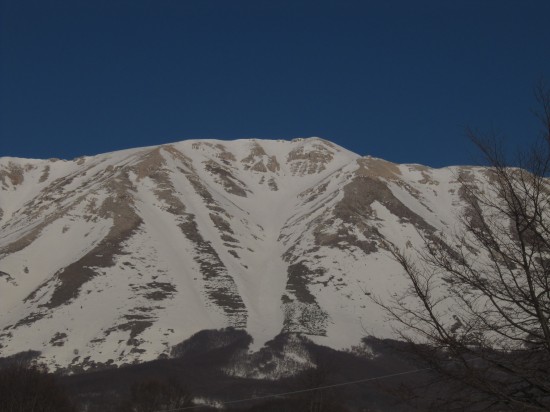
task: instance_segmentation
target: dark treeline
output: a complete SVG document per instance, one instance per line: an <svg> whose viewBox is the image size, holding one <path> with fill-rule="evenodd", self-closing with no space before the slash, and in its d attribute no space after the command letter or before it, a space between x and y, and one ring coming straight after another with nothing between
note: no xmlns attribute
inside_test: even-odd
<svg viewBox="0 0 550 412"><path fill-rule="evenodd" d="M21 362L14 362L0 369L0 411L5 412L75 412L78 410L69 397L63 386L59 384L57 377L49 372L44 368Z"/></svg>
<svg viewBox="0 0 550 412"><path fill-rule="evenodd" d="M86 403L78 405L70 396L64 385L60 383L57 375L50 373L43 367L23 362L16 362L0 368L0 412L82 412L90 410L90 405ZM192 393L180 382L174 379L150 379L132 383L128 393L113 395L108 410L115 412L144 412L171 411L180 409L206 412L217 411L215 408L194 403ZM317 391L308 391L284 399L278 398L231 407L223 410L238 412L268 411L289 412L349 412L350 410L344 406L341 397L334 391L321 390ZM307 371L300 376L299 382L309 388L323 385L326 381L327 371L322 368L316 368Z"/></svg>
<svg viewBox="0 0 550 412"><path fill-rule="evenodd" d="M157 399L152 403L171 405L189 404L185 394L189 394L197 406L190 411L206 412L216 410L205 407L202 403L211 401L226 402L293 392L301 392L286 396L226 404L223 410L238 411L348 411L386 411L399 412L411 410L404 406L396 404L396 400L373 383L310 391L309 389L388 374L418 367L396 351L387 352L384 345L365 341L364 345L376 352L376 356L348 351L340 351L317 345L307 339L289 335L281 335L271 341L258 353L249 354L250 337L245 331L228 328L221 330L202 331L176 346L170 357L143 363L74 373L61 377L62 382L78 405L87 406L87 412L145 411L149 409L137 409L137 403L147 408L148 398ZM308 359L304 369L293 364L291 354L299 349L291 345L298 345L303 351L304 359ZM285 375L276 375L276 367L284 367ZM396 379L385 381L392 386L396 384ZM154 411L169 408L158 408Z"/></svg>
<svg viewBox="0 0 550 412"><path fill-rule="evenodd" d="M318 351L315 357L315 367L300 371L291 377L274 380L229 377L217 363L208 368L202 361L193 368L191 364L183 361L187 358L168 359L99 371L93 371L65 376L48 372L45 368L21 361L0 364L0 412L155 412L180 410L184 411L213 412L221 410L235 412L397 412L437 410L429 407L432 403L451 396L454 387L443 380L437 380L437 374L425 371L426 364L417 359L416 364L398 362L401 357L411 361L410 343L370 338L364 340L376 355L370 359L313 345L312 349ZM407 371L422 371L379 381L339 386L342 382L351 382L369 377L385 376ZM222 409L203 404L218 401ZM442 357L445 353L434 351L433 357ZM197 352L193 352L194 361L201 360ZM198 373L200 369L205 370L204 381ZM465 412L476 408L463 408ZM486 409L498 411L502 408Z"/></svg>
<svg viewBox="0 0 550 412"><path fill-rule="evenodd" d="M398 362L399 354L385 352L384 345L372 341L368 343L379 355L373 359L308 343L308 352L313 364L309 369L298 371L292 376L273 380L258 378L248 378L228 375L225 365L241 349L240 339L246 332L227 330L208 333L208 341L215 341L211 335L220 337L224 344L212 348L205 344L201 345L204 333L187 343L194 350L179 353L177 357L121 367L67 374L47 372L45 368L31 365L36 361L36 355L6 363L0 360L0 412L50 412L152 412L193 407L190 411L211 412L221 410L204 405L205 401L225 403L223 410L234 412L272 411L285 412L355 412L405 411L410 410L397 405L376 385L353 385L335 388L316 389L342 382L360 379L367 375L376 376L413 367L408 363ZM293 394L281 396L272 396L289 392ZM255 400L249 400L256 397L267 398Z"/></svg>

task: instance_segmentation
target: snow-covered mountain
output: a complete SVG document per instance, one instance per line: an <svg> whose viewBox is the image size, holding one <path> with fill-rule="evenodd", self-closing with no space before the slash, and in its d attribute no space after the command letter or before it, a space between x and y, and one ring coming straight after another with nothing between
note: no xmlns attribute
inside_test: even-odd
<svg viewBox="0 0 550 412"><path fill-rule="evenodd" d="M172 347L200 330L231 326L249 331L256 349L283 331L308 334L314 341L337 348L350 347L368 333L389 334L382 312L369 298L372 293L384 297L402 288L401 271L380 242L383 237L405 248L419 245L423 236L451 232L464 205L458 179L486 181L486 169L466 167L434 169L418 165L399 165L371 157L362 157L323 139L311 138L290 141L249 139L232 141L198 140L121 151L67 161L0 158L0 357L28 350L42 351L42 360L55 367L147 361L168 353Z"/></svg>

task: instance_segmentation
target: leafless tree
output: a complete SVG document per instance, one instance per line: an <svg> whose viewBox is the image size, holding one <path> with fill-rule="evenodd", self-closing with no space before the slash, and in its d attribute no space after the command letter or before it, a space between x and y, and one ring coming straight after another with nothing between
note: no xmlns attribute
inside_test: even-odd
<svg viewBox="0 0 550 412"><path fill-rule="evenodd" d="M536 144L521 150L514 162L509 162L499 139L469 132L469 137L480 150L489 167L481 169L482 175L464 172L458 176L461 182L460 194L466 205L460 219L460 226L452 236L426 235L421 250L407 251L388 243L387 247L402 268L409 286L403 294L386 301L374 297L375 301L384 308L396 325L396 331L418 357L432 368L440 385L449 389L445 393L426 390L434 402L434 409L520 411L550 410L550 109L550 90L542 82L534 89L539 109L536 113L543 127Z"/></svg>

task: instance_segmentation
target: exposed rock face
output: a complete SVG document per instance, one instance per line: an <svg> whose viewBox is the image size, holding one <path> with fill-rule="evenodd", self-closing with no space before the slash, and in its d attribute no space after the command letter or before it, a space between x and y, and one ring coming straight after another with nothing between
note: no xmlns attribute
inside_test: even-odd
<svg viewBox="0 0 550 412"><path fill-rule="evenodd" d="M419 244L421 236L434 236L451 230L467 196L460 188L460 179L473 183L489 181L491 173L475 168L432 169L417 165L398 165L379 159L359 156L320 138L285 141L240 140L231 142L207 140L191 141L78 158L71 161L0 158L0 357L26 350L39 350L52 367L84 367L149 360L170 352L170 348L198 331L229 326L249 331L257 347L282 332L305 334L334 347L350 346L360 340L366 328L383 335L386 326L377 307L367 297L372 292L383 295L399 289L399 269L384 250L383 237L406 247Z"/></svg>

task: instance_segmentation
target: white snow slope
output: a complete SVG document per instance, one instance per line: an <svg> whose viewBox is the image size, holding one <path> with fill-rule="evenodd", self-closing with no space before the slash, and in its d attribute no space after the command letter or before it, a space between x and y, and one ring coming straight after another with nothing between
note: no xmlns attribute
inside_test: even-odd
<svg viewBox="0 0 550 412"><path fill-rule="evenodd" d="M169 353L171 347L201 330L231 326L245 329L252 335L256 349L281 332L305 333L318 342L340 349L357 343L366 332L389 335L381 310L368 297L371 292L383 297L402 288L400 270L380 242L382 236L404 247L420 244L420 233L444 233L452 231L464 204L460 196L458 176L486 182L486 170L465 167L434 170L420 165L398 165L370 157L361 157L318 137L291 141L247 140L228 141L198 140L122 151L68 161L0 158L0 357L28 350L40 350L42 360L54 368L147 361Z"/></svg>

